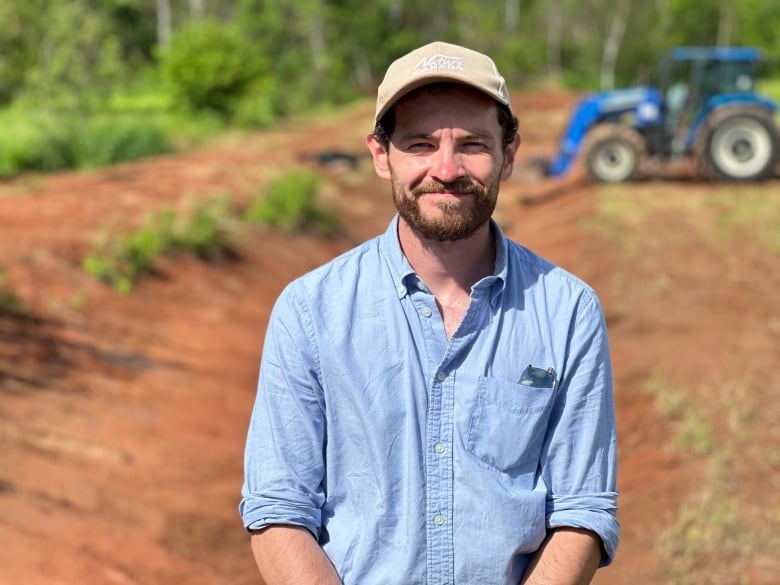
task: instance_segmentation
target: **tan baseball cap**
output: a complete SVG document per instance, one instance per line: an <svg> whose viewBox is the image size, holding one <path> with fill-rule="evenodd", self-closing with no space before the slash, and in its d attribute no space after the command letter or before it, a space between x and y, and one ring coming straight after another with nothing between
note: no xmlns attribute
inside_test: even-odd
<svg viewBox="0 0 780 585"><path fill-rule="evenodd" d="M391 63L378 89L375 120L378 121L400 98L414 90L428 84L449 81L470 86L490 96L498 102L511 108L510 98L505 81L491 58L483 54L461 46L443 42L433 42L410 52Z"/></svg>

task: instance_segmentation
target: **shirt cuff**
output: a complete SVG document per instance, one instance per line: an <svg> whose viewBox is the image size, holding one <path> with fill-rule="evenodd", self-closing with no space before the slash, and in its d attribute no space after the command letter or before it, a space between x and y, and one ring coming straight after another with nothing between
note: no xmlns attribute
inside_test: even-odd
<svg viewBox="0 0 780 585"><path fill-rule="evenodd" d="M317 540L321 523L321 515L320 510L313 510L300 507L265 502L256 498L246 497L241 500L239 507L239 512L243 520L244 525L247 530L260 530L272 525L287 525L300 526L308 529Z"/></svg>
<svg viewBox="0 0 780 585"><path fill-rule="evenodd" d="M571 496L554 496L547 501L547 528L560 528L565 527L586 529L596 533L602 541L604 553L600 565L602 567L609 565L614 558L619 542L619 524L616 517L617 507L617 492L605 492L598 494L594 494Z"/></svg>

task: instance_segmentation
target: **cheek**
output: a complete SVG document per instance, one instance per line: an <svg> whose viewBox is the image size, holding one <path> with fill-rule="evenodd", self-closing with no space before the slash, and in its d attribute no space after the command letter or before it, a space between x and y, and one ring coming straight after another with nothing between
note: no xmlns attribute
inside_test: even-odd
<svg viewBox="0 0 780 585"><path fill-rule="evenodd" d="M425 157L415 156L407 156L402 155L391 158L388 158L388 165L391 172L403 182L412 182L426 175L430 166L429 162Z"/></svg>

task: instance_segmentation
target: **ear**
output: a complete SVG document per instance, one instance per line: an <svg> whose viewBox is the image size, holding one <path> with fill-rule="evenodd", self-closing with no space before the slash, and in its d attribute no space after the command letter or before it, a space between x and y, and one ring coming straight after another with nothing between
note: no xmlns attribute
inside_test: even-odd
<svg viewBox="0 0 780 585"><path fill-rule="evenodd" d="M515 158L519 147L521 143L521 138L518 132L511 144L506 147L504 151L504 161L500 177L502 181L509 179L512 175Z"/></svg>
<svg viewBox="0 0 780 585"><path fill-rule="evenodd" d="M388 162L388 153L384 146L380 142L374 134L369 134L366 138L366 143L371 155L375 171L380 178L387 179L391 178L390 168Z"/></svg>

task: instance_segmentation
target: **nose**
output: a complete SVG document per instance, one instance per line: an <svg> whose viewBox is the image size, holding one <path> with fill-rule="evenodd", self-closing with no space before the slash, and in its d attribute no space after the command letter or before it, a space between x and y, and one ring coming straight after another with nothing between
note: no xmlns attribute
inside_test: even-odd
<svg viewBox="0 0 780 585"><path fill-rule="evenodd" d="M449 182L456 178L461 177L465 175L465 170L462 163L462 158L455 145L452 141L443 140L439 144L437 149L433 156L431 168L431 173L433 177L443 182Z"/></svg>

